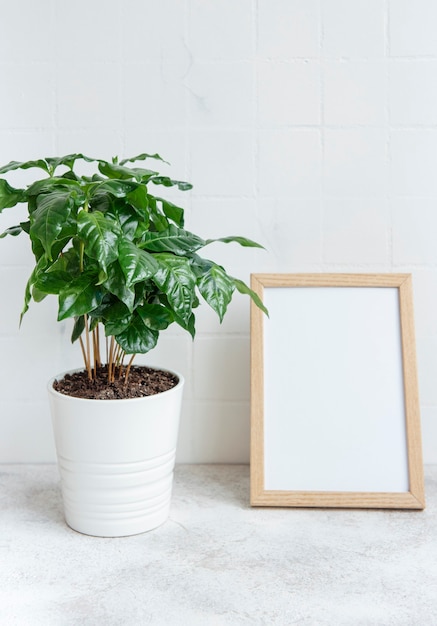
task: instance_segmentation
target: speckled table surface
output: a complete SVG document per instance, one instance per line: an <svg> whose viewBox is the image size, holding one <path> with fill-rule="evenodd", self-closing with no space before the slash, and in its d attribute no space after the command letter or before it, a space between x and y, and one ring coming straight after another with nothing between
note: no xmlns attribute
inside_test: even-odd
<svg viewBox="0 0 437 626"><path fill-rule="evenodd" d="M189 465L177 466L170 521L150 533L119 539L102 539L79 535L64 524L56 465L0 465L0 625L5 626L193 626L252 625L357 626L432 626L437 624L437 466L426 467L427 508L423 512L338 510L254 509L249 507L249 471L246 465Z"/></svg>

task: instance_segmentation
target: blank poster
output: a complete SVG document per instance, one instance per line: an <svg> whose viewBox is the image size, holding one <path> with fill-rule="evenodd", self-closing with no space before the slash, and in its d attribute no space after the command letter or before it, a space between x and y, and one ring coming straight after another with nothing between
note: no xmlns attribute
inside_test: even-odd
<svg viewBox="0 0 437 626"><path fill-rule="evenodd" d="M403 492L408 490L408 481L398 290L374 288L297 287L293 289L266 288L264 298L270 317L265 323L265 385L267 389L265 409L265 488L278 490L385 491Z"/></svg>

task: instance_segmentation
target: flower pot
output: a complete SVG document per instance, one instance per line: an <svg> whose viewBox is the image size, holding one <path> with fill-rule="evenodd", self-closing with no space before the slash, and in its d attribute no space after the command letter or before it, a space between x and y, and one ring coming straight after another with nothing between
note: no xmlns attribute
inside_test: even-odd
<svg viewBox="0 0 437 626"><path fill-rule="evenodd" d="M176 372L179 382L174 388L155 395L132 399L105 400L83 399L65 395L53 390L53 380L63 378L63 374L51 380L48 387L66 522L73 529L85 534L104 537L128 536L152 530L166 521L169 514L182 395L184 379Z"/></svg>

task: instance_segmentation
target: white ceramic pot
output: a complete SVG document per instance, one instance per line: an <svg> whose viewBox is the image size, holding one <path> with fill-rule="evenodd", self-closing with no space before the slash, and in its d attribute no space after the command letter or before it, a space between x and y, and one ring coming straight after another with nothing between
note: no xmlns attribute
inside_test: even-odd
<svg viewBox="0 0 437 626"><path fill-rule="evenodd" d="M174 388L159 394L142 398L111 400L96 400L76 398L59 393L52 388L54 380L62 378L63 374L51 380L48 387L66 521L71 528L85 534L104 537L128 536L152 530L166 521L169 514L181 404L184 381L180 374L173 372L180 380Z"/></svg>

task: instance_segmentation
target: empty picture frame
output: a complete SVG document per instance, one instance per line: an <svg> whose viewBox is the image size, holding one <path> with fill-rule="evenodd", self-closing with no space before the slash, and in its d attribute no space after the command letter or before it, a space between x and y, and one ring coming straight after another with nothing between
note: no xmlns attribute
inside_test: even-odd
<svg viewBox="0 0 437 626"><path fill-rule="evenodd" d="M251 504L255 506L334 507L423 509L425 504L412 296L412 280L410 274L253 274L250 284L269 311L269 318L253 303L251 311Z"/></svg>

